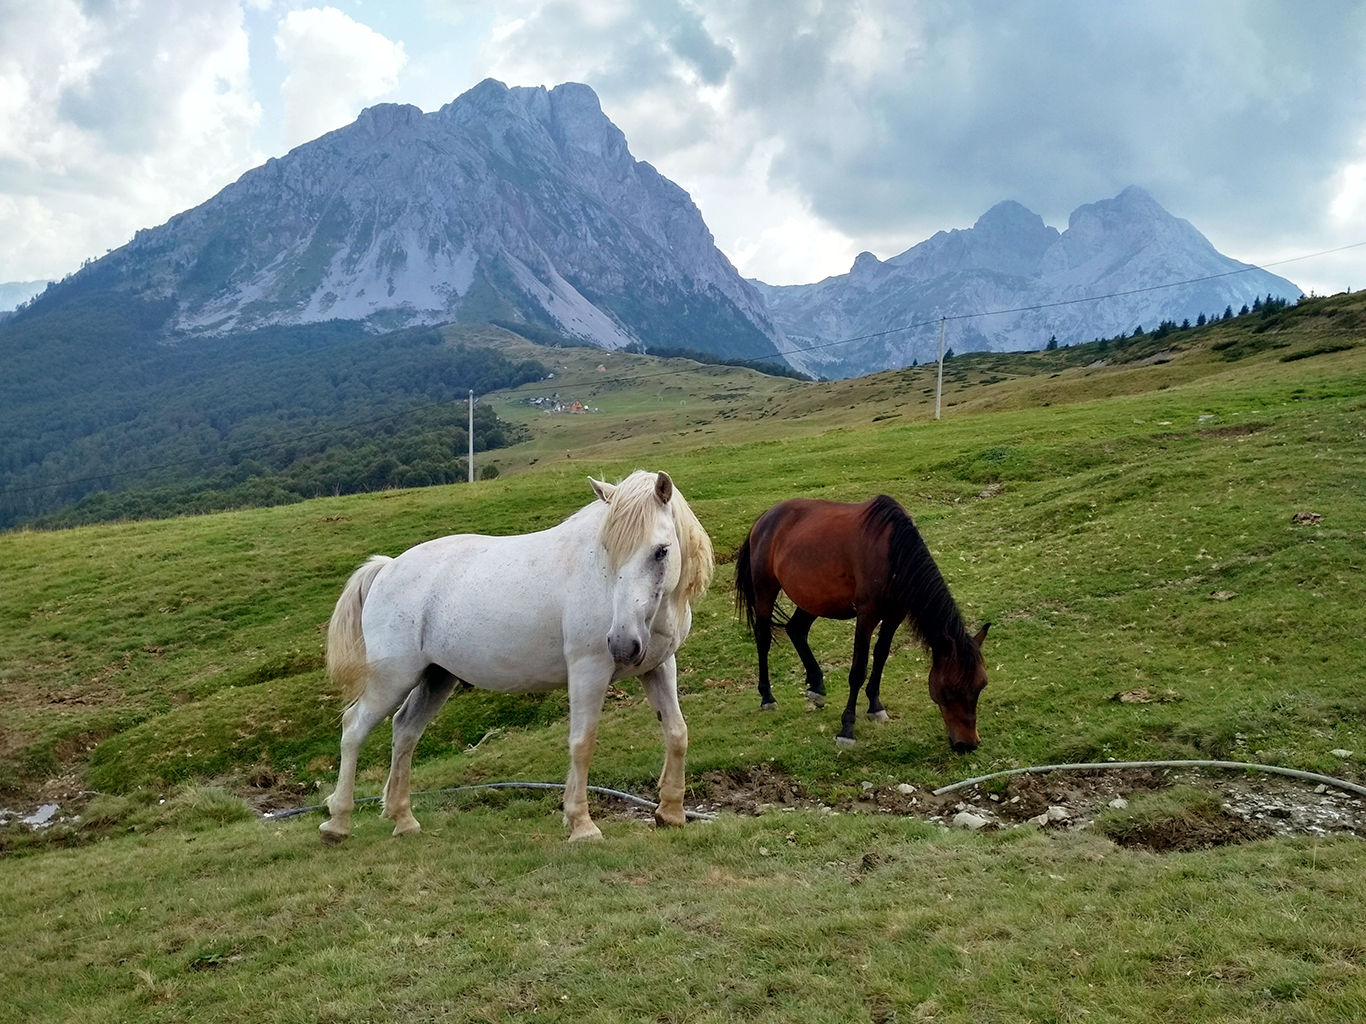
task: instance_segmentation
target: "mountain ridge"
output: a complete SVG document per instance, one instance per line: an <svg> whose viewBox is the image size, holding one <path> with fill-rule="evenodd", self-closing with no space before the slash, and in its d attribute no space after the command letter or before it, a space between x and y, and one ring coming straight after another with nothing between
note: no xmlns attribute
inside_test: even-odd
<svg viewBox="0 0 1366 1024"><path fill-rule="evenodd" d="M206 202L136 234L133 240L40 295L25 313L36 316L84 290L110 290L149 300L175 299L176 308L164 327L169 336L193 337L340 318L370 321L377 329L442 322L524 321L608 348L685 345L725 356L774 359L786 345L757 294L722 254L686 191L631 155L625 137L603 113L591 88L570 82L551 89L509 87L489 78L431 114L401 103L367 107L356 121L251 169Z"/></svg>
<svg viewBox="0 0 1366 1024"><path fill-rule="evenodd" d="M947 343L958 351L990 350L1017 351L1041 348L1053 337L1059 344L1073 344L1133 331L1136 327L1213 315L1269 294L1294 300L1303 293L1293 282L1221 254L1189 221L1172 216L1143 189L1131 185L1113 198L1078 206L1061 233L1016 201L1005 200L991 207L971 228L942 231L884 262L866 251L857 257L849 272L807 285L772 286L754 281L779 326L798 348L809 369L830 375L850 376L936 358L940 317L953 323Z"/></svg>
<svg viewBox="0 0 1366 1024"><path fill-rule="evenodd" d="M7 319L38 317L93 293L143 305L163 318L158 336L173 342L281 326L354 319L377 331L447 322L496 324L612 348L700 350L724 359L782 360L807 373L843 378L936 357L941 317L953 324L947 343L957 350L1023 350L1129 333L1139 326L1211 315L1269 293L1292 299L1301 293L1293 283L1220 254L1190 222L1173 216L1138 186L1074 210L1062 232L1013 199L996 203L969 228L942 231L885 261L861 252L847 273L805 285L773 286L743 279L719 248L688 192L631 153L626 139L586 84L512 88L488 78L434 112L392 102L365 108L355 121L248 171L209 200L152 228L38 295Z"/></svg>

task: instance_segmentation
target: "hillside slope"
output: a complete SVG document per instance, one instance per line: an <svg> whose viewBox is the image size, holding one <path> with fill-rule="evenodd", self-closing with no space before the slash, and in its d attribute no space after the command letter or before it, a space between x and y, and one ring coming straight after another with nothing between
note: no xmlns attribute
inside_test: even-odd
<svg viewBox="0 0 1366 1024"><path fill-rule="evenodd" d="M516 448L527 468L472 485L399 490L201 517L0 535L0 694L9 709L0 736L0 787L17 796L66 788L110 790L259 770L291 787L327 778L335 751L336 710L321 674L322 628L345 576L365 557L454 531L508 533L548 527L591 499L585 476L615 479L638 467L667 469L698 512L724 563L761 510L793 494L853 500L890 492L910 508L970 621L992 620L992 686L984 703L983 748L968 760L950 755L923 686L925 665L916 647L899 649L888 672L899 718L844 762L784 691L785 712L751 736L753 650L732 616L724 564L680 662L699 771L771 757L808 781L836 778L853 766L929 780L1005 763L1161 754L1231 756L1240 750L1318 770L1349 771L1328 753L1366 745L1355 679L1362 651L1357 623L1366 554L1366 344L1366 297L1337 297L1112 353L1106 366L1088 346L1031 355L985 354L953 360L945 419L936 423L923 369L829 384L755 380L771 390L738 394L751 372L705 367L674 418L641 416L656 391L599 383L599 414L534 416L537 437ZM423 757L475 742L493 726L558 721L563 703L464 694L437 724ZM443 777L560 774L563 742L528 733L442 767ZM603 778L639 786L657 769L654 749L604 731ZM848 664L848 624L822 623L812 636L834 682ZM1131 709L1108 698L1138 685L1174 689L1183 701ZM775 679L795 672L795 658L780 644ZM372 745L367 764L383 763L382 744Z"/></svg>

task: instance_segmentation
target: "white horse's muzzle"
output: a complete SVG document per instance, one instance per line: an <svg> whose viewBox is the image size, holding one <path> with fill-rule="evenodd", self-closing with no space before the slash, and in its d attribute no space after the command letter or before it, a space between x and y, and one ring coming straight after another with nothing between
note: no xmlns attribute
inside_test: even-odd
<svg viewBox="0 0 1366 1024"><path fill-rule="evenodd" d="M608 647L615 663L619 665L630 666L638 666L644 661L647 649L644 640L632 631L621 631L608 634L607 640Z"/></svg>

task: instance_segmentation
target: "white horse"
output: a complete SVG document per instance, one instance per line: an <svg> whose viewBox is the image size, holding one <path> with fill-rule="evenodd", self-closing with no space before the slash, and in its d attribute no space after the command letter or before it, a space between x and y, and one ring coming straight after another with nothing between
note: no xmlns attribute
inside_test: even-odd
<svg viewBox="0 0 1366 1024"><path fill-rule="evenodd" d="M357 754L372 729L394 710L391 769L383 795L383 815L395 821L395 836L421 831L410 809L411 756L422 733L459 681L488 690L523 693L568 687L570 767L562 805L571 840L601 838L587 808L587 776L605 693L611 682L638 676L662 726L666 750L656 822L682 826L687 728L678 703L675 652L690 632L692 602L707 590L713 570L713 549L709 537L667 475L637 471L617 486L589 479L598 499L551 530L513 536L454 535L417 545L396 558L374 555L347 582L329 624L326 668L345 698L338 785L326 804L331 817L319 827L326 842L339 842L350 833Z"/></svg>

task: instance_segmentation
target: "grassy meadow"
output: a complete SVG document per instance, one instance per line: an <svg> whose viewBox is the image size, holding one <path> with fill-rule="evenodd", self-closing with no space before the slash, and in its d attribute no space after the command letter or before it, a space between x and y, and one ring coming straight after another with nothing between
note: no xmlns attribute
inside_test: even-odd
<svg viewBox="0 0 1366 1024"><path fill-rule="evenodd" d="M959 356L946 366L945 418L933 421L933 366L812 384L732 368L576 349L555 350L557 392L599 411L551 418L525 403L544 383L487 399L534 438L494 456L502 475L470 485L375 493L201 517L0 535L0 789L8 801L82 806L82 817L36 834L0 829L2 1020L505 1020L1349 1020L1366 1012L1366 956L1357 925L1366 907L1366 857L1358 840L1275 840L1158 858L1090 833L952 833L902 818L776 812L663 832L603 813L605 844L568 848L553 796L418 797L423 836L397 842L371 806L340 850L318 844L315 816L259 822L240 796L315 804L334 780L340 709L321 670L323 627L344 579L363 558L449 532L515 533L551 525L591 499L585 475L616 479L637 467L667 469L712 535L721 563L678 662L695 796L706 797L705 773L765 764L829 798L894 781L929 787L1003 768L1070 761L1206 758L1269 762L1362 781L1366 728L1361 609L1366 606L1366 300L1339 295L1195 330L1035 354ZM884 675L889 724L860 723L854 749L834 748L852 626L821 621L811 635L834 698L823 712L808 708L791 646L774 644L775 714L759 714L753 647L732 613L730 556L759 512L793 494L858 501L880 491L898 497L915 518L969 622L992 621L977 752L953 756L924 685L929 663L914 645L899 643ZM560 781L567 767L564 695L508 698L467 691L452 698L418 747L414 785L425 790L499 779ZM663 754L656 724L637 686L610 695L589 782L649 794ZM377 794L388 762L385 728L366 746L359 789ZM1139 687L1155 698L1137 705L1111 699Z"/></svg>

